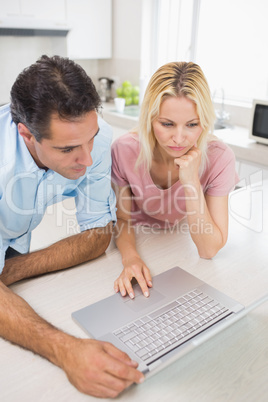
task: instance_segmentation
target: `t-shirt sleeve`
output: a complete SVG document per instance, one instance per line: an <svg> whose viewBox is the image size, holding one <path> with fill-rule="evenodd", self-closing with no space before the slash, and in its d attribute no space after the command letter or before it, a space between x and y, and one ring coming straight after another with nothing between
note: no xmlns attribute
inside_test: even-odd
<svg viewBox="0 0 268 402"><path fill-rule="evenodd" d="M240 181L236 171L235 162L235 156L232 150L228 146L224 144L223 146L217 147L214 153L212 166L210 168L210 177L209 182L206 189L205 188L205 193L212 196L224 196L229 194L234 189L236 184Z"/></svg>
<svg viewBox="0 0 268 402"><path fill-rule="evenodd" d="M124 167L126 155L126 149L124 153L123 147L120 141L115 141L112 145L111 154L112 152L112 167L111 176L112 182L116 184L117 186L122 187L129 185L129 183L124 172Z"/></svg>

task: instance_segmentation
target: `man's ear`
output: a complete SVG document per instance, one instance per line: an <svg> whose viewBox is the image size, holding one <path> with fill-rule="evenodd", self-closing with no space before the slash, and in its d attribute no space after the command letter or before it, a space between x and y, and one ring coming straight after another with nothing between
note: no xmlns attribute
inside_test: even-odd
<svg viewBox="0 0 268 402"><path fill-rule="evenodd" d="M23 138L26 144L28 143L28 144L32 143L35 139L35 137L33 135L26 126L22 123L18 123L18 131L19 133Z"/></svg>

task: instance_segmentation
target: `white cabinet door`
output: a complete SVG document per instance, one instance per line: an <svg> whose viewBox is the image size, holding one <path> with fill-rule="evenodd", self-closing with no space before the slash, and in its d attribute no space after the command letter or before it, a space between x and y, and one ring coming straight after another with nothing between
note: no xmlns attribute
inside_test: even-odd
<svg viewBox="0 0 268 402"><path fill-rule="evenodd" d="M0 27L21 28L39 28L50 29L54 27L55 29L67 26L66 19L66 9L65 0L0 0Z"/></svg>
<svg viewBox="0 0 268 402"><path fill-rule="evenodd" d="M0 0L0 18L12 17L16 16L16 17L20 15L20 1L18 0L10 0L8 1L4 0Z"/></svg>
<svg viewBox="0 0 268 402"><path fill-rule="evenodd" d="M268 180L268 168L264 166L260 165L252 164L246 161L239 161L237 170L241 183L241 185L245 186L246 185L252 185L261 184L264 180Z"/></svg>
<svg viewBox="0 0 268 402"><path fill-rule="evenodd" d="M67 48L68 56L73 59L95 59L110 58L111 56L112 29L111 0L66 0L66 8L68 25L70 26L70 31L67 36Z"/></svg>
<svg viewBox="0 0 268 402"><path fill-rule="evenodd" d="M39 20L58 21L65 21L66 18L65 13L65 0L20 0L21 4L21 14L25 16L29 16L35 18Z"/></svg>

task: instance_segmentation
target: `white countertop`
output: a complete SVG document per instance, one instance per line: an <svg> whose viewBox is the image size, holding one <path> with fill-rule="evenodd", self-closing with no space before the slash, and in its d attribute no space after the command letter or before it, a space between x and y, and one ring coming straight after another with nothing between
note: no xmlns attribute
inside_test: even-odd
<svg viewBox="0 0 268 402"><path fill-rule="evenodd" d="M131 129L137 125L139 112L139 107L133 105L125 107L124 112L120 113L116 111L115 106L113 102L108 102L110 103L103 103L103 107L102 114L105 121L111 125L123 128L127 130Z"/></svg>
<svg viewBox="0 0 268 402"><path fill-rule="evenodd" d="M266 167L268 167L268 145L260 144L249 138L249 129L245 127L234 126L233 128L215 130L215 135L217 136L230 146L233 150L237 159ZM126 106L124 113L120 113L116 112L114 102L110 102L103 105L103 118L111 125L127 131L128 130L136 126L138 121L139 107L137 106Z"/></svg>
<svg viewBox="0 0 268 402"><path fill-rule="evenodd" d="M234 128L217 130L215 131L215 135L221 139L230 146L233 150L236 156L236 158L242 160L266 167L268 167L268 146L257 142L249 138L249 129L242 127L234 126Z"/></svg>
<svg viewBox="0 0 268 402"><path fill-rule="evenodd" d="M209 340L139 386L132 386L117 398L117 402L135 402L139 401L158 402L189 401L193 402L254 401L263 402L267 401L268 385L267 378L268 356L267 340L268 336L268 306L267 302L253 310L235 324ZM209 260L200 258L187 230L177 230L168 232L144 230L137 235L137 247L142 257L150 267L152 275L158 274L176 265L214 286L247 307L267 294L268 284L267 255L268 229L268 181L254 191L249 187L232 192L230 196L230 221L228 242L215 258ZM121 256L112 242L105 254L94 260L79 266L19 282L11 286L12 290L28 301L37 312L54 325L77 337L88 337L71 318L72 312L113 294L113 283L121 270ZM80 393L70 384L64 372L41 357L8 342L0 338L0 402L96 402L101 400ZM44 234L40 231L39 248L44 245ZM254 206L251 199L255 193ZM50 234L54 229L49 225Z"/></svg>

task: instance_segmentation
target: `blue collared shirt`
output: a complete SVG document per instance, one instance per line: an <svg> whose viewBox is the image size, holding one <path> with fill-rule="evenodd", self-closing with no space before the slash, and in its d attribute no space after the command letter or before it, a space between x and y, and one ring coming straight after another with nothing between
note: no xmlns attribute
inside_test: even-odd
<svg viewBox="0 0 268 402"><path fill-rule="evenodd" d="M70 197L75 197L77 211L76 215L81 231L98 227L104 227L111 221L116 221L116 204L114 192L111 188L111 158L110 147L112 139L112 132L110 126L98 117L99 132L95 138L92 153L93 164L87 170L85 175L76 180L70 180L51 170L45 170L38 167L27 148L23 139L19 134L16 126L11 117L9 104L0 108L0 274L4 266L6 249L10 246L21 253L27 253L29 250L32 230L40 223L47 207L58 202Z"/></svg>

